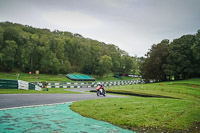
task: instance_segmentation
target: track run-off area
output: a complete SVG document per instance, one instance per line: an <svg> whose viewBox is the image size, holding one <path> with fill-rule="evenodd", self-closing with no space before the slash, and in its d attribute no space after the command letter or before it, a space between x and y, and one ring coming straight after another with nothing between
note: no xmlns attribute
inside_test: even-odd
<svg viewBox="0 0 200 133"><path fill-rule="evenodd" d="M100 132L111 133L128 133L133 131L126 130L118 127L106 122L96 120L89 118L83 117L77 113L73 112L70 108L72 102L83 100L98 99L110 98L119 97L123 97L118 95L106 95L106 97L101 96L97 97L95 93L85 93L85 91L89 91L96 88L82 88L80 89L70 89L70 91L81 92L84 94L1 94L0 97L0 132L32 132L36 133L43 132L56 132L63 133L67 132L74 133L96 133Z"/></svg>

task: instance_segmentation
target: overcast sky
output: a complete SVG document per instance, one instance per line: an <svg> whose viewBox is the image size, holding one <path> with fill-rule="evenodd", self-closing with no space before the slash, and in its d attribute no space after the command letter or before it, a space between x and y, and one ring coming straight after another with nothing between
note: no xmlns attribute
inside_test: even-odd
<svg viewBox="0 0 200 133"><path fill-rule="evenodd" d="M161 40L166 39L172 40L186 34L195 34L200 27L200 0L0 0L0 22L7 21L28 25L39 28L47 28L52 31L56 29L63 31L68 31L74 33L78 33L87 38L93 39L110 44L114 44L126 51L131 55L144 56L151 47L151 45L159 43Z"/></svg>

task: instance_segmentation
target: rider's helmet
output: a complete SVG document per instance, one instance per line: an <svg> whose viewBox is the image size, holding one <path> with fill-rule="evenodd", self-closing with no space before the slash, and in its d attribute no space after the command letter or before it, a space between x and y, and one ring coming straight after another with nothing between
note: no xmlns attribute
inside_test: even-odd
<svg viewBox="0 0 200 133"><path fill-rule="evenodd" d="M99 83L98 81L97 85L101 85L100 81Z"/></svg>

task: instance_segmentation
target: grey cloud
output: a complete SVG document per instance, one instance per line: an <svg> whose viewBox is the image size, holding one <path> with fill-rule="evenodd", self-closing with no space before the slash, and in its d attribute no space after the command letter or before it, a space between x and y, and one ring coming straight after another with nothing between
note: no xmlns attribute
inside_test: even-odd
<svg viewBox="0 0 200 133"><path fill-rule="evenodd" d="M70 32L76 32L81 34L86 37L92 38L107 43L113 43L123 49L129 52L130 55L136 55L141 56L145 54L151 46L153 44L159 43L163 39L169 39L171 40L185 34L192 34L196 33L199 28L200 30L200 10L199 6L200 4L200 0L56 0L0 0L0 21L11 21L43 28L49 28L52 30L56 29L61 30L70 30ZM83 29L81 24L76 27L81 27L79 28L71 28L67 26L56 25L52 22L46 20L43 14L50 12L63 12L61 11L72 12L78 12L99 20L103 23L103 27L99 27L93 28ZM65 19L77 20L73 16ZM52 19L55 19L56 17L51 16Z"/></svg>

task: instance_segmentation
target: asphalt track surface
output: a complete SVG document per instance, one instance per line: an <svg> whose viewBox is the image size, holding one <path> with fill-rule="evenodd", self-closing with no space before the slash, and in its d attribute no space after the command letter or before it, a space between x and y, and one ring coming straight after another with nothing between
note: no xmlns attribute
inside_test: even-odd
<svg viewBox="0 0 200 133"><path fill-rule="evenodd" d="M110 98L118 97L122 97L124 96L112 95L106 95L106 97L101 96L97 97L98 96L94 93L84 93L82 94L0 94L0 109L10 108L17 107L30 106L37 105L52 104L61 103L78 101L83 100L97 99ZM68 89L66 90L78 92L83 92L91 90L93 90L96 88L81 88L79 89Z"/></svg>

